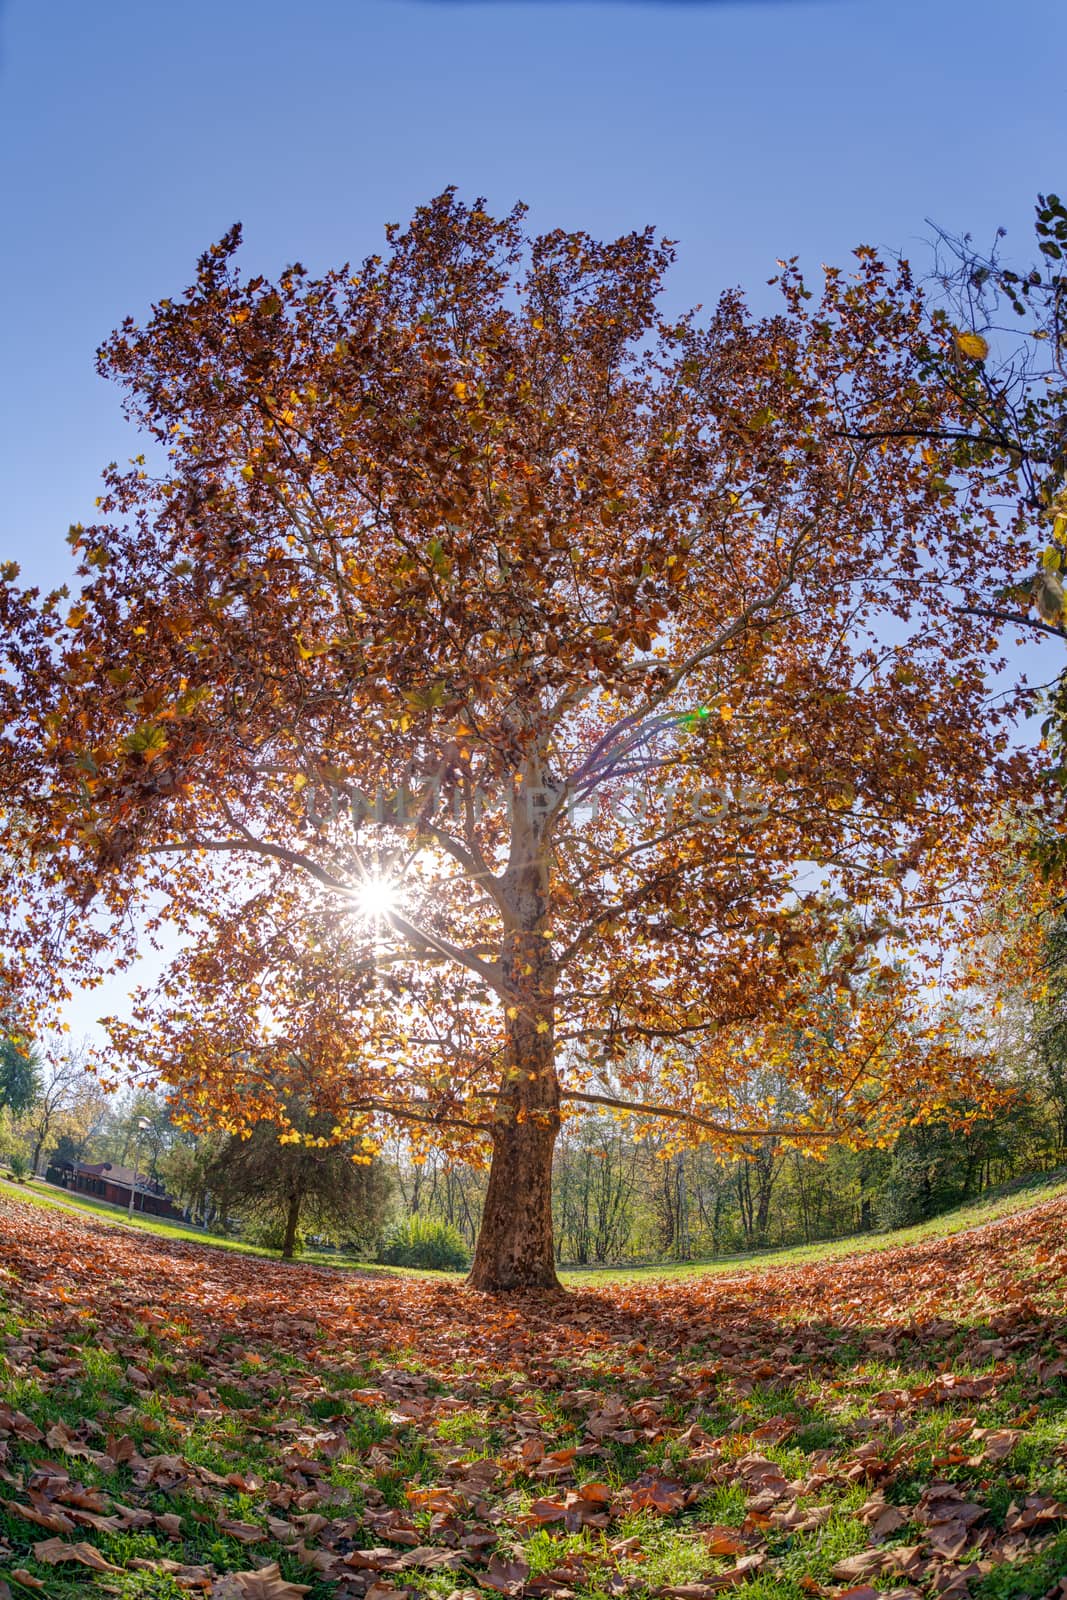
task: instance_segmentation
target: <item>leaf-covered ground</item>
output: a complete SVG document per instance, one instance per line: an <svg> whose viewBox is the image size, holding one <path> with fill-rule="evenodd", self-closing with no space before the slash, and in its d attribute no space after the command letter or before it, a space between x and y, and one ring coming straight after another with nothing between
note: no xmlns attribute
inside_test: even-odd
<svg viewBox="0 0 1067 1600"><path fill-rule="evenodd" d="M451 1283L286 1267L114 1228L6 1199L0 1200L0 1596L113 1594L128 1600L207 1594L218 1600L402 1600L406 1596L653 1596L699 1600L734 1588L744 1600L804 1600L819 1596L1067 1597L1067 1200L947 1239L796 1268L603 1287L557 1300L483 1298Z"/></svg>

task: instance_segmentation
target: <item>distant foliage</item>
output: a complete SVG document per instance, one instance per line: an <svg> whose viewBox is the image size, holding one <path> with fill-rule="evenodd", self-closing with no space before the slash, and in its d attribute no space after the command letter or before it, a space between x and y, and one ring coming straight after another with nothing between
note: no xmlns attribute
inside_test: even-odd
<svg viewBox="0 0 1067 1600"><path fill-rule="evenodd" d="M29 1162L23 1154L16 1152L9 1157L9 1164L12 1176L16 1182L22 1183L26 1181L30 1171Z"/></svg>
<svg viewBox="0 0 1067 1600"><path fill-rule="evenodd" d="M469 1258L461 1236L454 1226L439 1219L416 1214L389 1229L379 1250L378 1259L384 1264L415 1268L446 1270L463 1270L469 1266Z"/></svg>

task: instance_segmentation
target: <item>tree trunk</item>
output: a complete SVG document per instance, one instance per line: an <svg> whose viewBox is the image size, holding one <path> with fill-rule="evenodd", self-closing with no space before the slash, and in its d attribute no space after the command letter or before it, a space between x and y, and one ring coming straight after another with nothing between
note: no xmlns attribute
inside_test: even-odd
<svg viewBox="0 0 1067 1600"><path fill-rule="evenodd" d="M491 1169L484 1210L469 1281L472 1288L494 1292L519 1288L560 1289L554 1262L551 1191L553 1149L558 1128L558 1116L520 1120L512 1115L494 1132Z"/></svg>
<svg viewBox="0 0 1067 1600"><path fill-rule="evenodd" d="M503 950L501 965L510 992L505 1019L506 1052L503 1079L496 1100L489 1182L469 1280L471 1288L492 1292L526 1288L558 1290L553 1235L552 1202L553 1152L560 1125L558 1079L555 1068L554 1017L557 970L545 932L547 872L534 798L530 795L514 811L510 861L503 880L513 911L513 927Z"/></svg>
<svg viewBox="0 0 1067 1600"><path fill-rule="evenodd" d="M282 1252L282 1260L292 1260L294 1256L301 1201L301 1196L299 1192L292 1192L289 1198Z"/></svg>

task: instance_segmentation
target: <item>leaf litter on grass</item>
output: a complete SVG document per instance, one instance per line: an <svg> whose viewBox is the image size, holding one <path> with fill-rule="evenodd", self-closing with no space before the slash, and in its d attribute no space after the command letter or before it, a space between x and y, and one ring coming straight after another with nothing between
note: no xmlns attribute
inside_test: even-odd
<svg viewBox="0 0 1067 1600"><path fill-rule="evenodd" d="M0 1571L12 1592L254 1600L384 1600L641 1595L697 1600L738 1590L758 1599L1058 1596L1067 1558L1067 1202L1060 1200L951 1238L803 1266L597 1287L597 1293L491 1298L443 1281L365 1279L320 1268L279 1266L4 1201L0 1206L3 1385L0 1395Z"/></svg>

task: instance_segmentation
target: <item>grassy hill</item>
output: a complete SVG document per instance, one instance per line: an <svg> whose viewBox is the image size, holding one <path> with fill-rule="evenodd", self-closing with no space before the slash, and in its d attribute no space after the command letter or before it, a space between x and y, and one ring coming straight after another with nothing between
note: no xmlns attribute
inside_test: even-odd
<svg viewBox="0 0 1067 1600"><path fill-rule="evenodd" d="M0 1578L14 1595L165 1600L198 1593L220 1600L398 1600L480 1594L590 1599L628 1595L700 1600L735 1589L746 1600L953 1596L997 1600L1057 1594L1067 1560L1067 1198L1018 1196L918 1237L716 1272L582 1284L564 1298L487 1299L444 1277L380 1276L280 1264L31 1202L5 1188L0 1205Z"/></svg>

